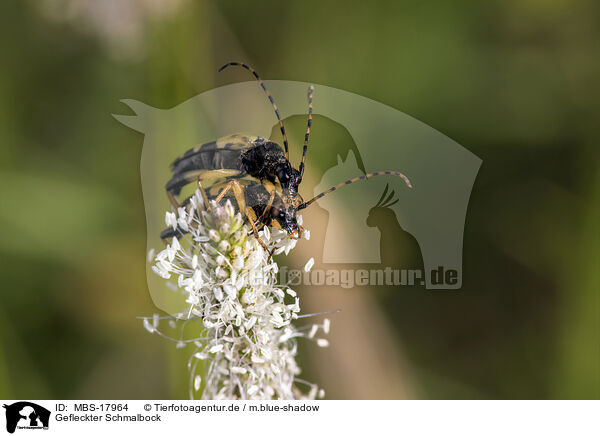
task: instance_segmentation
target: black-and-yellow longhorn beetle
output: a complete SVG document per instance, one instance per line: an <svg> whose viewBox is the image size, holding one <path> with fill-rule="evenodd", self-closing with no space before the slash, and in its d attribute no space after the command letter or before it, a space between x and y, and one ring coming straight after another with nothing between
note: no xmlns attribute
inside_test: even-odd
<svg viewBox="0 0 600 436"><path fill-rule="evenodd" d="M183 187L192 182L197 182L206 200L214 200L218 203L224 199L229 199L237 210L243 214L257 236L257 229L266 225L283 229L290 237L297 238L302 235L302 228L297 224L296 212L305 208L325 195L343 186L378 175L394 175L402 178L408 187L412 187L408 178L400 172L392 171L378 171L352 178L328 189L308 201L303 201L298 192L298 187L302 180L306 155L312 122L312 103L314 87L310 86L308 92L308 123L304 141L302 159L297 171L289 162L288 142L283 122L273 98L255 70L243 63L232 62L220 67L219 72L231 65L241 66L251 72L257 80L273 106L282 133L285 151L276 143L260 137L238 134L225 137L190 149L176 159L171 165L173 175L166 185L166 190L170 201L176 208L182 206L177 198ZM166 239L175 236L184 230L167 229L161 233L161 238Z"/></svg>

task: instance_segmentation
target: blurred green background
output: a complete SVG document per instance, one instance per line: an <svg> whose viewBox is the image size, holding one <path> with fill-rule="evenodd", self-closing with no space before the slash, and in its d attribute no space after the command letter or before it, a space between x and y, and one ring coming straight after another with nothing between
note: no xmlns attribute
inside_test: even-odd
<svg viewBox="0 0 600 436"><path fill-rule="evenodd" d="M170 108L212 87L249 78L241 72L217 75L217 67L231 60L247 61L266 78L313 82L347 90L390 105L436 128L484 159L469 204L464 243L464 283L462 291L403 290L369 293L369 300L384 316L390 346L402 355L403 365L395 369L411 388L402 398L500 398L505 399L600 398L600 233L600 161L598 152L600 101L600 3L592 0L374 1L352 6L346 2L309 1L295 2L92 0L1 1L0 47L3 58L0 79L0 396L4 398L186 398L185 354L144 330L135 316L154 313L145 282L145 221L138 168L143 136L115 122L110 113L128 113L119 100L130 97L160 108ZM367 367L354 379L336 380L319 359L307 363L304 378L320 383L336 398L378 397L345 388L381 375ZM339 344L346 333L349 352L353 341L348 330L341 329ZM323 350L303 347L304 359Z"/></svg>

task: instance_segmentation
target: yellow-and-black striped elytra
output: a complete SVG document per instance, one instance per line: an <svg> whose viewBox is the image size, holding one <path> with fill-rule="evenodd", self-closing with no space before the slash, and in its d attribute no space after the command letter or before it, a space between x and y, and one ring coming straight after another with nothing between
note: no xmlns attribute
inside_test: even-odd
<svg viewBox="0 0 600 436"><path fill-rule="evenodd" d="M205 198L219 202L226 199L230 200L236 209L244 215L256 233L258 227L266 225L282 228L292 237L300 237L303 229L297 224L296 215L297 211L305 208L317 200L345 185L379 175L394 175L402 178L409 188L412 184L404 174L394 171L378 171L349 179L304 202L298 192L304 171L306 154L312 125L313 99L314 88L311 84L308 90L308 121L303 147L302 159L297 171L290 163L287 135L277 107L272 96L255 70L244 63L232 62L220 67L219 72L230 66L240 66L251 72L258 81L272 105L279 124L283 139L284 150L276 143L261 137L241 134L235 134L189 149L171 163L172 177L166 184L167 195L175 207L185 206L189 198L181 204L177 198L183 187L190 183L197 182ZM161 238L166 239L185 232L181 229L167 229L161 233Z"/></svg>
<svg viewBox="0 0 600 436"><path fill-rule="evenodd" d="M272 183L279 183L288 195L297 195L297 189L299 173L294 169L286 158L282 149L278 144L260 137L244 135L232 135L192 148L177 158L171 165L172 177L166 184L166 191L173 195L178 195L184 186L195 181L200 177L203 180L223 178L238 178L250 176L262 181L266 180Z"/></svg>

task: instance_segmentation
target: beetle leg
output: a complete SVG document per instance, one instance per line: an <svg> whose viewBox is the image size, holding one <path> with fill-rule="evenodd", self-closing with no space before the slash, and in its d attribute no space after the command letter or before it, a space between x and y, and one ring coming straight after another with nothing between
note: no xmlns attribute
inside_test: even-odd
<svg viewBox="0 0 600 436"><path fill-rule="evenodd" d="M234 181L231 181L224 187L216 198L214 202L219 203L225 195L231 188L232 190L233 182Z"/></svg>
<svg viewBox="0 0 600 436"><path fill-rule="evenodd" d="M237 180L231 180L221 192L216 200L218 203L231 188L237 201L239 210L243 212L251 226L256 239L263 248L269 254L269 258L271 257L272 253L264 242L260 237L256 225L260 220L256 219L256 214L250 206L246 206L243 188Z"/></svg>
<svg viewBox="0 0 600 436"><path fill-rule="evenodd" d="M268 210L270 210L275 197L275 191L272 191L270 197L270 198L258 221L262 222Z"/></svg>
<svg viewBox="0 0 600 436"><path fill-rule="evenodd" d="M222 179L220 178L238 177L242 175L241 170L229 169L217 169L211 170L199 169L197 170L191 170L174 174L172 178L166 183L166 190L171 191L176 194L179 194L182 189L187 185L194 182L200 177L203 181Z"/></svg>
<svg viewBox="0 0 600 436"><path fill-rule="evenodd" d="M200 191L206 209L209 210L210 210L211 207L207 196L205 191L202 185L200 177L197 179L198 188Z"/></svg>
<svg viewBox="0 0 600 436"><path fill-rule="evenodd" d="M269 254L268 259L272 256L272 251L268 249L267 245L262 240L258 234L258 230L252 216L256 216L253 210L253 209L248 206L245 210L245 214L253 230L255 237L259 243L268 254Z"/></svg>
<svg viewBox="0 0 600 436"><path fill-rule="evenodd" d="M240 205L240 201L238 198L238 203L240 207L244 207L245 213L253 229L254 234L256 238L260 244L265 250L268 254L267 262L270 259L275 249L269 250L266 244L262 240L259 235L257 230L256 223L261 223L264 216L266 210L270 209L275 196L275 192L273 191L267 206L261 215L261 217L254 221L253 217L256 218L256 214L252 208L248 206L246 208L244 200L244 206ZM235 180L231 182L234 184L234 193L237 188L243 200L243 192L241 187L239 183Z"/></svg>
<svg viewBox="0 0 600 436"><path fill-rule="evenodd" d="M246 208L246 203L245 198L244 191L240 183L236 180L232 180L230 183L232 184L235 197L238 204L239 209L241 210L245 210Z"/></svg>
<svg viewBox="0 0 600 436"><path fill-rule="evenodd" d="M167 195L170 202L175 208L176 209L180 207L179 200L178 202L176 195L172 192L173 191L167 190Z"/></svg>
<svg viewBox="0 0 600 436"><path fill-rule="evenodd" d="M224 187L215 200L218 204L222 200L225 195L229 190L233 190L234 195L238 204L239 211L245 211L246 207L244 192L242 187L240 183L236 180L232 180Z"/></svg>

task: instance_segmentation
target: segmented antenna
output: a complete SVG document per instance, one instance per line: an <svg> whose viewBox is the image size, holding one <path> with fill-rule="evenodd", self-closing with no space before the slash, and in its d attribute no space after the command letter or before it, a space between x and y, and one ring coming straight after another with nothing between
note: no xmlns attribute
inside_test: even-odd
<svg viewBox="0 0 600 436"><path fill-rule="evenodd" d="M244 63L236 62L230 62L220 67L218 73L230 66L240 66L251 72L259 83L261 87L267 96L269 100L272 105L277 118L279 123L280 128L283 138L286 159L289 161L289 154L287 137L283 123L277 106L271 94L266 87L263 81L255 70L251 67Z"/></svg>
<svg viewBox="0 0 600 436"><path fill-rule="evenodd" d="M370 173L353 178L347 180L334 186L319 194L313 198L301 204L298 208L298 210L304 209L317 200L343 186L351 184L358 181L367 179L375 176L384 175L394 175L402 178L408 187L413 188L408 178L403 174L399 172L391 171L379 171Z"/></svg>
<svg viewBox="0 0 600 436"><path fill-rule="evenodd" d="M308 144L312 122L312 118L313 108L312 104L314 91L314 86L310 85L308 89L308 121L307 128L304 141L303 152L301 162L299 167L300 179L300 183L303 176L305 164L305 160Z"/></svg>

